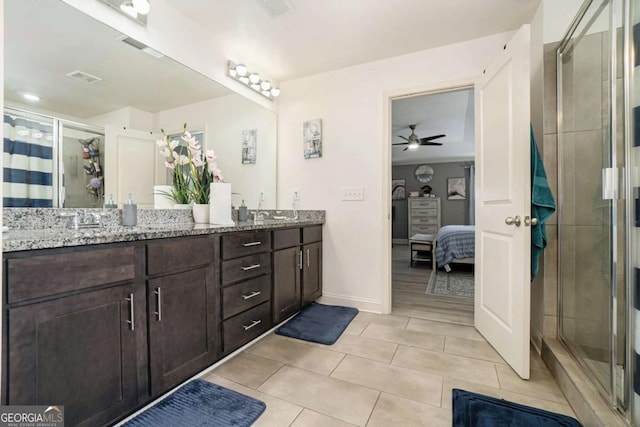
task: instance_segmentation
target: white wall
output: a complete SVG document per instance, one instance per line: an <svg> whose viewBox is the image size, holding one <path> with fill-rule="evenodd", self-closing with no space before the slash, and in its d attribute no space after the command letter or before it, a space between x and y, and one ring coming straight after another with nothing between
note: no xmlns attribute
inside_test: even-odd
<svg viewBox="0 0 640 427"><path fill-rule="evenodd" d="M544 44L560 41L569 27L581 6L585 0L543 0L543 40Z"/></svg>
<svg viewBox="0 0 640 427"><path fill-rule="evenodd" d="M153 114L148 112L131 107L124 107L124 108L89 118L83 121L102 127L108 125L130 129L140 130L152 132L153 128Z"/></svg>
<svg viewBox="0 0 640 427"><path fill-rule="evenodd" d="M390 175L390 158L383 160L383 156L390 156L384 133L389 120L387 106L389 93L411 93L425 87L450 86L447 82L469 80L482 73L483 68L510 38L510 32L479 39L360 65L282 83L278 120L278 206L285 206L289 201L291 187L300 188L300 209L323 209L327 211L323 247L324 265L323 269L324 301L354 306L367 310L382 312L382 296L389 286L383 246L390 237L389 215L390 195L382 194L390 185L385 181ZM323 119L323 158L304 160L302 150L302 121L316 118ZM364 186L365 201L341 201L340 189L344 186Z"/></svg>
<svg viewBox="0 0 640 427"><path fill-rule="evenodd" d="M232 197L234 206L239 206L243 198L250 210L257 208L260 191L264 193L265 201L262 208L275 209L276 205L276 154L277 138L275 113L265 109L253 102L239 95L231 95L159 112L154 115L154 129L162 128L171 133L181 131L186 119L188 129L205 129L205 148L214 150L217 156L217 162L225 181L231 183L233 193L241 193ZM242 164L242 130L257 129L257 152L255 164Z"/></svg>

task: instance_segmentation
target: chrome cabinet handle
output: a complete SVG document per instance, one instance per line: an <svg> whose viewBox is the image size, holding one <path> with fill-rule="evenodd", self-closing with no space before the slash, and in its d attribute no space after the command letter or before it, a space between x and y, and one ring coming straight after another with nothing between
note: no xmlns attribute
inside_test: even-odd
<svg viewBox="0 0 640 427"><path fill-rule="evenodd" d="M243 267L240 268L244 271L254 270L253 269L261 267L261 264L254 264L254 265Z"/></svg>
<svg viewBox="0 0 640 427"><path fill-rule="evenodd" d="M263 243L259 241L254 241L256 242L252 242L243 244L244 247L248 247L260 245Z"/></svg>
<svg viewBox="0 0 640 427"><path fill-rule="evenodd" d="M310 267L310 249L306 249L307 261L307 267Z"/></svg>
<svg viewBox="0 0 640 427"><path fill-rule="evenodd" d="M519 216L515 216L515 218L511 217L509 217L505 218L505 223L508 225L514 225L517 227L519 227L520 226L522 222L520 217Z"/></svg>
<svg viewBox="0 0 640 427"><path fill-rule="evenodd" d="M135 323L134 298L134 294L130 293L128 298L125 299L130 302L129 309L130 320L125 321L131 325L130 329L133 331L135 330Z"/></svg>
<svg viewBox="0 0 640 427"><path fill-rule="evenodd" d="M303 268L303 253L301 249L299 252L299 269L302 270Z"/></svg>
<svg viewBox="0 0 640 427"><path fill-rule="evenodd" d="M242 295L243 300L247 300L257 296L261 294L261 292L259 291L255 291L247 295Z"/></svg>
<svg viewBox="0 0 640 427"><path fill-rule="evenodd" d="M161 287L157 287L154 293L157 295L156 304L156 309L155 313L157 316L157 321L162 321L162 304Z"/></svg>
<svg viewBox="0 0 640 427"><path fill-rule="evenodd" d="M244 330L246 331L258 325L263 321L259 320L253 320L251 324L247 326L248 325L243 325Z"/></svg>

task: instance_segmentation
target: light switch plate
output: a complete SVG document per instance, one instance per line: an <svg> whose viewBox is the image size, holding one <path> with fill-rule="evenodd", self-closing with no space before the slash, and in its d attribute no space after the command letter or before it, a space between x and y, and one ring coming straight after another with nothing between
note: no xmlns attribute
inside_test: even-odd
<svg viewBox="0 0 640 427"><path fill-rule="evenodd" d="M341 199L344 201L360 201L364 200L364 187L341 187Z"/></svg>

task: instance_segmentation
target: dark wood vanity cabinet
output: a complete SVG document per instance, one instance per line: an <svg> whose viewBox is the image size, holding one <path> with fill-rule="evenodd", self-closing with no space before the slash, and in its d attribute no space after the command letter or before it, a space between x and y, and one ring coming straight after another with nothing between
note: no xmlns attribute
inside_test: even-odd
<svg viewBox="0 0 640 427"><path fill-rule="evenodd" d="M272 269L271 254L271 231L262 230L261 231L239 232L222 235L222 259L221 263L222 285L221 291L223 320L222 324L223 336L223 353L227 354L247 343L262 334L272 326L271 317L271 273Z"/></svg>
<svg viewBox="0 0 640 427"><path fill-rule="evenodd" d="M242 232L9 253L4 254L5 323L2 386L2 404L21 405L64 404L66 425L94 426L112 424L265 332L319 296L322 290L322 226Z"/></svg>
<svg viewBox="0 0 640 427"><path fill-rule="evenodd" d="M3 403L13 405L36 405L63 404L65 408L65 420L67 424L92 426L105 424L136 408L141 395L145 395L146 379L146 329L144 283L136 279L140 269L141 252L133 248L118 247L105 250L84 250L86 257L79 257L77 252L48 253L37 257L6 259L8 292L13 295L7 311L8 329L6 341L6 362L3 380ZM100 272L105 268L103 264L92 265L98 258L114 268L114 279L129 279L122 282L108 283ZM28 277L33 279L31 288L24 286ZM48 283L55 283L48 293L43 291ZM67 269L70 265L79 268L76 272ZM130 256L121 258L122 251ZM59 269L67 270L63 277ZM113 255L112 259L102 257Z"/></svg>
<svg viewBox="0 0 640 427"><path fill-rule="evenodd" d="M212 364L218 359L220 346L218 286L216 282L216 255L219 236L202 237L175 239L149 243L147 247L147 313L148 317L150 390L153 398Z"/></svg>
<svg viewBox="0 0 640 427"><path fill-rule="evenodd" d="M296 313L299 309L321 296L322 292L322 226L313 226L309 227L279 230L274 230L273 244L274 248L273 256L274 270L274 297L273 320L277 323Z"/></svg>

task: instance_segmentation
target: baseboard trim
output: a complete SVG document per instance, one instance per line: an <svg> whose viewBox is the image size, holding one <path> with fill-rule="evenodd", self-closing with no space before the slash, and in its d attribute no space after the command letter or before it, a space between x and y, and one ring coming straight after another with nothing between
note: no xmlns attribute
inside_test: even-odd
<svg viewBox="0 0 640 427"><path fill-rule="evenodd" d="M333 305L339 305L357 308L362 311L364 311L381 314L382 312L382 302L378 300L374 300L344 295L323 292L322 296L318 301L319 303Z"/></svg>

